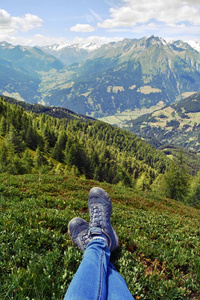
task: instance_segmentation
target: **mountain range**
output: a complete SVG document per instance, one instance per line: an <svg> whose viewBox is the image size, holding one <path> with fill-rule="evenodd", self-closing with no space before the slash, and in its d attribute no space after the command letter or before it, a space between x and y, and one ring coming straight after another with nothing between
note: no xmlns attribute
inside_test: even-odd
<svg viewBox="0 0 200 300"><path fill-rule="evenodd" d="M178 41L168 43L161 38L152 36L139 39L126 39L97 47L93 45L84 48L68 46L59 48L55 46L42 49L36 47L30 48L25 48L21 46L15 46L5 43L0 43L0 73L1 79L0 92L6 95L15 96L31 103L39 102L47 105L62 106L82 114L87 114L96 117L115 114L121 112L154 106L159 103L163 105L170 104L176 100L182 98L182 94L186 92L198 92L200 81L200 53L186 43Z"/></svg>
<svg viewBox="0 0 200 300"><path fill-rule="evenodd" d="M47 53L54 56L58 59L66 65L64 66L68 66L74 63L80 63L89 58L90 53L95 50L101 47L97 45L92 43L87 43L85 44L62 44L64 45L55 44L47 46L41 47L41 51L42 50Z"/></svg>
<svg viewBox="0 0 200 300"><path fill-rule="evenodd" d="M178 41L172 43L168 43L162 39L153 36L148 38L130 40L126 39L119 42L104 45L90 53L89 58L82 63L69 66L67 70L71 73L69 77L67 88L56 88L44 98L44 102L49 105L55 104L65 106L79 113L88 114L97 117L114 114L128 110L140 109L144 107L148 108L161 102L164 105L173 103L177 99L181 99L184 92L196 92L199 90L200 76L200 53L194 49L188 44Z"/></svg>
<svg viewBox="0 0 200 300"><path fill-rule="evenodd" d="M69 44L64 43L66 44L54 44L41 47L42 50L55 56L58 58L61 57L60 53L62 52L66 52L66 55L70 48L71 50L70 49L71 52L74 48L75 52L85 50L88 54L93 51L101 47L103 45L92 43L73 44ZM184 42L186 43L199 52L200 52L200 41L189 40L189 41ZM168 43L171 44L175 41L170 40ZM161 37L160 39L164 41L163 37L162 39ZM60 58L62 62L63 61L64 63L64 61ZM167 43L166 40L165 43Z"/></svg>

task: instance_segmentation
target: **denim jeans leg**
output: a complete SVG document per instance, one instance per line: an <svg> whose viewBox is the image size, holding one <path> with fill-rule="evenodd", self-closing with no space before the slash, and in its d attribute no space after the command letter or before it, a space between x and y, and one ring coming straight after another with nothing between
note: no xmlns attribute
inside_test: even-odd
<svg viewBox="0 0 200 300"><path fill-rule="evenodd" d="M91 241L88 245L84 253L83 259L75 275L74 276L66 293L64 300L107 300L107 270L109 262L110 256L110 251L103 239L96 238Z"/></svg>
<svg viewBox="0 0 200 300"><path fill-rule="evenodd" d="M124 279L117 271L111 263L108 264L107 279L107 284L108 288L107 293L107 300L134 300L134 298L130 292Z"/></svg>

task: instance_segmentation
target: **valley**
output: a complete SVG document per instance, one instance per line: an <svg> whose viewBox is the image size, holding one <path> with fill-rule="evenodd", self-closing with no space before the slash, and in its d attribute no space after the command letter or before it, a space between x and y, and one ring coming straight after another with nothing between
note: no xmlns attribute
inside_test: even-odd
<svg viewBox="0 0 200 300"><path fill-rule="evenodd" d="M151 107L152 108L145 108L137 109L133 111L127 110L123 112L116 113L115 115L108 116L100 118L97 119L99 120L108 123L112 125L116 125L120 127L120 128L124 127L123 128L129 127L129 125L127 125L127 122L138 118L139 117L146 114L151 113L162 108L164 106L163 102L161 102L156 105Z"/></svg>

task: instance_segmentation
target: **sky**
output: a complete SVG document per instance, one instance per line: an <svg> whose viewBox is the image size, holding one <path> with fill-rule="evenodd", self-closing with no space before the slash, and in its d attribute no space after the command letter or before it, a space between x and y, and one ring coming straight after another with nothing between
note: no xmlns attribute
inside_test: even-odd
<svg viewBox="0 0 200 300"><path fill-rule="evenodd" d="M101 44L126 38L140 38L153 35L169 40L200 41L200 0L96 0L0 0L0 41L6 41L12 44L28 45L32 46L36 45L41 46L56 44L95 43Z"/></svg>

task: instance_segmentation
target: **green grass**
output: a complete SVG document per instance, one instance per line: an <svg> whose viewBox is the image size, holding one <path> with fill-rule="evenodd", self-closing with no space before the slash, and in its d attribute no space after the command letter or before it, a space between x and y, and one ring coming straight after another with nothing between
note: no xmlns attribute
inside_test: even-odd
<svg viewBox="0 0 200 300"><path fill-rule="evenodd" d="M140 194L132 189L97 182L71 176L27 175L20 176L0 175L0 210L1 214L0 223L0 299L62 299L82 259L82 254L72 243L67 233L68 222L75 216L80 216L89 221L87 201L88 193L91 187L98 185L108 191L113 201L112 223L119 235L120 245L117 250L112 253L112 262L125 279L131 292L136 299L200 299L200 243L200 211L172 200L155 197L151 194Z"/></svg>
<svg viewBox="0 0 200 300"><path fill-rule="evenodd" d="M124 127L127 127L126 122L132 120L134 120L141 116L145 114L151 113L163 107L163 103L161 100L157 105L153 106L152 107L147 109L147 108L136 109L132 111L131 110L127 110L120 113L116 113L115 115L111 115L99 118L97 119L99 120L108 123L112 125L114 124L118 125L122 123Z"/></svg>

